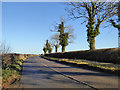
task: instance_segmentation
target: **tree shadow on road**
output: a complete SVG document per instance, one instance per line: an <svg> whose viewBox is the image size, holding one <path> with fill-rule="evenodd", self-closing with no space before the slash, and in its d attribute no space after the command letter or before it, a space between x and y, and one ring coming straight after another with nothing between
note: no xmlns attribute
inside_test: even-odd
<svg viewBox="0 0 120 90"><path fill-rule="evenodd" d="M24 66L24 67L33 68L33 67L36 68L37 68L32 70L32 69L29 70L24 70L22 71L23 75L28 75L29 74L30 75L31 74L31 75L34 75L35 74L55 75L60 74L52 70L49 67L45 67L45 66ZM61 72L59 72L67 75L79 75L80 76L80 75L89 75L89 76L91 75L91 76L112 76L110 74L104 74L104 73L92 73L92 72L73 72L72 71L70 72L71 71L67 72L67 71L65 71L63 72L63 71ZM69 68L69 67L67 67L69 70L71 67ZM55 68L59 68L59 67L55 67ZM62 67L61 67L62 68ZM64 68L64 67L63 67ZM66 67L65 68L66 68ZM39 69L38 69L39 68Z"/></svg>

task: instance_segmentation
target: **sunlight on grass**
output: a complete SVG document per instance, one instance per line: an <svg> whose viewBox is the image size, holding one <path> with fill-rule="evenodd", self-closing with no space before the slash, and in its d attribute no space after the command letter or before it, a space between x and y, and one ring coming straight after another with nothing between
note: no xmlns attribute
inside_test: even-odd
<svg viewBox="0 0 120 90"><path fill-rule="evenodd" d="M52 60L56 61L54 60L58 61L62 61L70 63L82 64L87 65L92 67L96 67L107 70L115 71L120 70L120 65L111 63L104 63L92 61L84 60L79 59L81 60L77 59L78 60L70 59L63 59L55 58L51 57L53 58L49 57L43 56L41 57Z"/></svg>

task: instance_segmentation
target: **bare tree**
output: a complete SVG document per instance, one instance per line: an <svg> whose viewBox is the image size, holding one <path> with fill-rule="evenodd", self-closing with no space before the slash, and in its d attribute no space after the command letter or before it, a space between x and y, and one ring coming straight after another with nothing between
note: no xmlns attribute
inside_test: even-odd
<svg viewBox="0 0 120 90"><path fill-rule="evenodd" d="M59 42L59 34L56 34L52 36L51 39L51 44L53 45L50 45L55 47L55 52L58 52L58 48L60 47Z"/></svg>
<svg viewBox="0 0 120 90"><path fill-rule="evenodd" d="M112 19L112 18L107 22L109 22L113 25L112 26L118 29L118 33L119 37L118 35L119 48L120 48L120 2L119 0L118 7L118 13L116 14L116 18Z"/></svg>
<svg viewBox="0 0 120 90"><path fill-rule="evenodd" d="M11 52L11 47L10 46L5 43L7 42L4 42L0 44L0 54L2 55L3 54L7 54Z"/></svg>
<svg viewBox="0 0 120 90"><path fill-rule="evenodd" d="M8 62L10 63L11 59L9 56L5 55L6 54L10 53L11 51L11 47L8 45L7 45L5 41L2 43L0 43L0 67L2 63L2 65L5 65L7 61Z"/></svg>
<svg viewBox="0 0 120 90"><path fill-rule="evenodd" d="M91 50L94 49L95 49L95 37L97 37L100 33L99 29L102 23L108 19L111 18L118 13L117 4L118 6L117 2L100 2L100 0L98 0L95 2L93 2L93 0L90 1L92 2L73 2L67 3L68 7L69 5L70 7L66 9L69 14L69 17L72 19L76 19L80 18L83 22L81 24L85 23L87 28L87 40L89 44L89 46Z"/></svg>

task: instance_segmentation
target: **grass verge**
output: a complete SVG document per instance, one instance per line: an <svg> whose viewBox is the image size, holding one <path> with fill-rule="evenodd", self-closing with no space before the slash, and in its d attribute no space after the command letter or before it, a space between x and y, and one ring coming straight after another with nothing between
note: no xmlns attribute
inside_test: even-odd
<svg viewBox="0 0 120 90"><path fill-rule="evenodd" d="M78 59L74 60L76 59L65 59L55 58L51 57L41 56L42 57L49 60L58 62L71 65L84 68L91 70L99 71L107 73L110 73L115 75L119 75L120 69L120 65L111 63L103 63L91 61Z"/></svg>
<svg viewBox="0 0 120 90"><path fill-rule="evenodd" d="M21 60L16 60L14 63L10 64L6 64L3 66L2 67L2 86L3 88L8 87L9 87L15 83L15 82L19 81L20 77L20 73L22 69L22 62L25 60L23 59L19 59Z"/></svg>
<svg viewBox="0 0 120 90"><path fill-rule="evenodd" d="M2 67L2 86L3 90L5 88L11 88L18 84L19 82L22 69L23 61L24 61L28 58L32 56L27 56L29 57L25 57L21 59L15 59L9 60L12 58L8 59L9 63L6 61L6 63L3 62ZM7 58L7 55L6 56Z"/></svg>

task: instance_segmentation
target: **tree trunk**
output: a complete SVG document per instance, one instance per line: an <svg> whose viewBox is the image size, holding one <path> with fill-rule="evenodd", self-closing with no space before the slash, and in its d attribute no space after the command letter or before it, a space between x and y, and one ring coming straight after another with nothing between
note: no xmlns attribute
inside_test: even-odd
<svg viewBox="0 0 120 90"><path fill-rule="evenodd" d="M65 52L65 46L62 46L62 52Z"/></svg>
<svg viewBox="0 0 120 90"><path fill-rule="evenodd" d="M43 53L46 54L46 52Z"/></svg>
<svg viewBox="0 0 120 90"><path fill-rule="evenodd" d="M55 51L57 54L58 50L58 47L55 47Z"/></svg>
<svg viewBox="0 0 120 90"><path fill-rule="evenodd" d="M90 41L89 45L90 43L90 50L94 50L95 48L95 37Z"/></svg>

